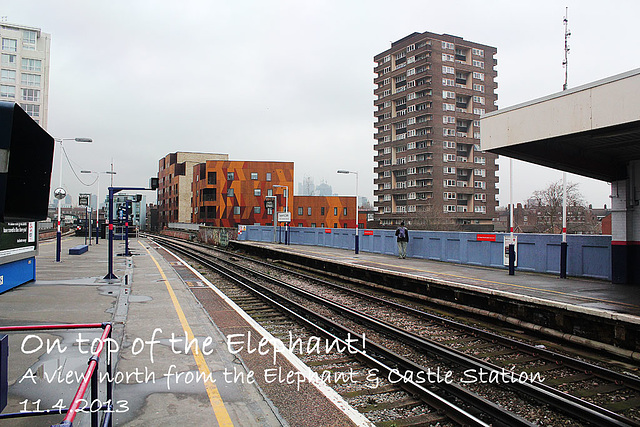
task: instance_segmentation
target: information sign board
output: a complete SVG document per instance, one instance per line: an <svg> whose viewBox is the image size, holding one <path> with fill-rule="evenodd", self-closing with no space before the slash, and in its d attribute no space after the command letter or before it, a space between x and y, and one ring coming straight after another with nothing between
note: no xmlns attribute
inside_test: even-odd
<svg viewBox="0 0 640 427"><path fill-rule="evenodd" d="M517 266L518 255L517 240L517 236L513 236L513 241L510 236L506 235L504 237L504 266L508 266L509 264L509 246L512 242L514 245L515 257L514 266Z"/></svg>
<svg viewBox="0 0 640 427"><path fill-rule="evenodd" d="M284 222L286 223L291 222L291 212L278 212L277 217L277 221L280 222Z"/></svg>

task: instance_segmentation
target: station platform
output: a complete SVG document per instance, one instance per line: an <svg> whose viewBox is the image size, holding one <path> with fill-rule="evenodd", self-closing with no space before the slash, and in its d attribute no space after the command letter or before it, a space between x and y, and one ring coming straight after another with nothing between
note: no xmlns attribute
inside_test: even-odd
<svg viewBox="0 0 640 427"><path fill-rule="evenodd" d="M248 369L264 363L243 352L232 355L226 343L226 330L245 333L250 329L256 338L261 334L227 301L210 291L208 280L146 239L130 239L131 257L123 256L124 242L114 241L114 272L118 279L103 280L108 271L108 241L93 242L87 253L68 256L68 249L84 242L82 237L63 237L61 262L55 262L55 241L41 242L36 260L37 280L0 294L0 326L114 322L113 338L120 348L115 356L114 425L266 426L371 425L345 403L323 393L322 389L308 383L302 384L301 388L274 385L267 390L259 381L246 381ZM90 354L80 354L82 340L98 337L102 331L60 331L9 334L9 384L8 405L2 413L49 408L59 403L68 406L78 386L77 381L69 381L67 372L85 372ZM2 420L0 425L26 426L58 424L64 416L58 414L32 418ZM196 355L185 347L195 339L202 351ZM208 292L205 304L196 300L193 292ZM76 421L88 426L88 415L79 413ZM205 305L218 308L208 313ZM58 339L60 345L46 348Z"/></svg>
<svg viewBox="0 0 640 427"><path fill-rule="evenodd" d="M482 288L488 291L496 291L508 293L518 296L539 298L551 302L614 313L640 316L640 293L637 288L631 285L615 285L607 281L586 279L571 277L564 279L552 275L518 271L510 277L507 270L458 264L414 258L400 259L394 256L362 252L355 254L353 250L348 250L319 246L289 245L248 241L242 241L236 243L267 247L275 250L286 251L369 268L376 268L444 282L454 285Z"/></svg>
<svg viewBox="0 0 640 427"><path fill-rule="evenodd" d="M343 275L352 275L366 281L383 282L388 286L438 300L459 308L491 317L578 343L609 351L615 354L640 360L640 293L633 285L618 285L605 281L570 277L565 280L553 275L518 271L511 277L506 269L480 267L414 258L400 259L396 256L364 252L357 254L350 250L319 246L291 245L251 241L233 241L234 247L248 249L253 248L263 256L286 260L289 256L298 257L295 261Z"/></svg>

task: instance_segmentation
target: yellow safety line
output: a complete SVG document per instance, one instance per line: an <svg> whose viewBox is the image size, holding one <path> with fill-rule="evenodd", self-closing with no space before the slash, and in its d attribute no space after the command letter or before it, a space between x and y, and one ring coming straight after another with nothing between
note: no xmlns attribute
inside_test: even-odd
<svg viewBox="0 0 640 427"><path fill-rule="evenodd" d="M233 424L223 402L217 387L214 383L209 380L211 376L209 368L202 354L196 344L196 350L193 355L199 370L203 375L205 379L205 386L212 407L220 427L233 426ZM166 286L185 333L186 333L189 341L193 340L194 336L182 309L169 281L161 267L148 249L139 241L138 242L147 252L151 257L162 277Z"/></svg>
<svg viewBox="0 0 640 427"><path fill-rule="evenodd" d="M557 294L574 298L578 298L589 301L605 302L612 304L637 308L638 306L634 304L608 300L599 298L577 295L553 290L543 289L527 286L477 278L433 271L413 267L403 266L400 268L443 276L482 282L507 286L524 289ZM387 264L380 262L367 260L367 262L388 267L398 268L398 265ZM307 252L323 255L323 252L319 252L307 250ZM349 259L357 259L352 257L346 257ZM471 282L469 285L474 285Z"/></svg>

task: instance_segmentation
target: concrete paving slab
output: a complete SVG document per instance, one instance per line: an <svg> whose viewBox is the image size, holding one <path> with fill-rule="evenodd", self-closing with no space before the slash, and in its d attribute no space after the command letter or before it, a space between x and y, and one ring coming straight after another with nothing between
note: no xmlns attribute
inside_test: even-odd
<svg viewBox="0 0 640 427"><path fill-rule="evenodd" d="M40 253L36 259L37 280L13 289L0 295L0 326L47 324L114 322L114 339L120 348L115 358L114 425L152 426L163 424L205 426L227 425L246 426L276 426L282 424L258 389L247 384L227 384L221 379L224 367L239 365L226 350L224 338L171 267L144 241L130 240L133 257L114 256L114 272L119 279L108 281L102 278L108 271L106 241L91 245L88 252L74 256L66 255L68 248L84 243L84 238L69 237L63 239L61 263L55 263L55 242L41 242ZM66 330L30 334L10 333L9 384L9 404L3 413L48 408L60 402L67 407L77 388L77 381L67 381L66 373L81 374L86 368L89 355L80 353L79 338L93 340L102 330L83 331ZM0 425L22 426L49 425L60 422L64 416L56 414L51 416L0 421ZM195 339L201 344L209 342L210 353L199 358L185 351L185 324L188 331L188 341ZM215 384L209 384L202 380L203 365L210 373L210 377L217 380ZM88 415L79 414L74 425L88 425ZM122 242L115 242L115 253L123 252ZM47 340L60 345L46 351ZM212 399L212 387L217 389L219 401ZM106 400L103 384L99 400ZM100 360L103 369L106 357Z"/></svg>

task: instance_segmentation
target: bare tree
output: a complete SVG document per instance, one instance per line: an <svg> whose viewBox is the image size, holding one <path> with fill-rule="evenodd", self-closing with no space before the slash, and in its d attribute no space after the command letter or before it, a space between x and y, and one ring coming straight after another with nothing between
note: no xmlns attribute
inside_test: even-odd
<svg viewBox="0 0 640 427"><path fill-rule="evenodd" d="M541 233L562 233L562 220L563 188L562 181L558 181L550 184L544 189L535 191L530 201L536 206L529 206L536 209L537 214L535 230ZM588 232L582 228L585 226L584 220L587 215L587 208L583 196L580 192L577 183L567 183L567 232L571 233L582 232Z"/></svg>
<svg viewBox="0 0 640 427"><path fill-rule="evenodd" d="M417 210L409 219L411 228L416 229L439 231L460 231L463 227L458 224L441 209L439 209L432 204L425 205L417 206Z"/></svg>

